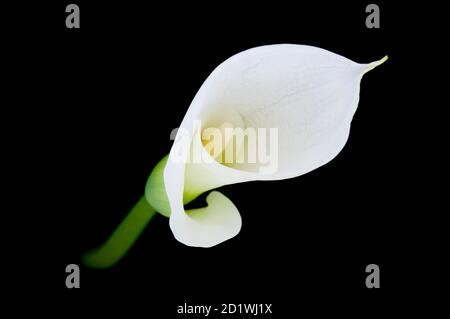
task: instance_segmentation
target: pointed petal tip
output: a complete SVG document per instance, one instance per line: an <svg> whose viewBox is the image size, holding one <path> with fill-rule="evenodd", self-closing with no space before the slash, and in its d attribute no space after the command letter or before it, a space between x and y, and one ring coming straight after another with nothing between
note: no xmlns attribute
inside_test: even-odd
<svg viewBox="0 0 450 319"><path fill-rule="evenodd" d="M373 63L366 64L362 74L364 74L372 70L378 66L382 64L387 60L388 60L389 56L387 55L386 54L383 58L377 61L371 62Z"/></svg>

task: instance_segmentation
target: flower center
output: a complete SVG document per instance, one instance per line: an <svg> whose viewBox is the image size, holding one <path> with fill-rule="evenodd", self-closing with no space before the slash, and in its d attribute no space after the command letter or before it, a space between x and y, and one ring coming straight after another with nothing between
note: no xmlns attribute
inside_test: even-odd
<svg viewBox="0 0 450 319"><path fill-rule="evenodd" d="M227 164L231 164L235 162L241 151L243 146L238 143L235 143L235 134L236 130L233 124L229 122L224 122L217 127L210 127L203 129L201 135L201 139L203 146L210 156L220 163Z"/></svg>

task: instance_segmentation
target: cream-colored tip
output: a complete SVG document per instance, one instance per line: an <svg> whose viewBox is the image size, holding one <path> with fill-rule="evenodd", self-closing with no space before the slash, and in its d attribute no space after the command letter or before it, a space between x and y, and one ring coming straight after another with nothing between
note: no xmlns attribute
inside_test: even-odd
<svg viewBox="0 0 450 319"><path fill-rule="evenodd" d="M387 60L388 60L388 54L381 59L377 61L375 61L366 65L366 68L364 69L363 74L368 73L366 72L370 71L376 67L382 64Z"/></svg>

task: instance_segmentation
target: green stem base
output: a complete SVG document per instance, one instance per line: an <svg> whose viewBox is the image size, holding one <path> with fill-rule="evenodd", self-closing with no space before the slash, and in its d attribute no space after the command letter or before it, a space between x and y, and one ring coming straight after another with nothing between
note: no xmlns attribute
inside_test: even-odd
<svg viewBox="0 0 450 319"><path fill-rule="evenodd" d="M82 256L82 262L87 266L94 268L109 268L116 264L121 258L125 256L157 211L150 206L143 195L106 242L98 248L88 252Z"/></svg>

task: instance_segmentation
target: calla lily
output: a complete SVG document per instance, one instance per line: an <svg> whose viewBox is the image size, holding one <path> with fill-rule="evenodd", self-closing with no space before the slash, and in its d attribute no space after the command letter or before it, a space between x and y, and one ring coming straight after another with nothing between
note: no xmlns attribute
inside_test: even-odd
<svg viewBox="0 0 450 319"><path fill-rule="evenodd" d="M146 185L145 198L153 209L170 218L170 227L176 239L189 246L210 247L232 238L241 230L241 218L238 210L231 200L219 192L213 191L207 197L207 207L185 211L184 205L205 192L226 185L257 180L277 180L295 177L311 171L329 162L342 150L349 136L350 125L358 104L360 81L364 74L384 62L387 58L367 64L358 64L346 58L323 49L311 46L282 44L258 47L244 51L230 58L217 67L204 83L193 100L180 126L170 153L155 167ZM230 136L220 137L219 145L209 149L207 131L210 127L220 133L229 129L275 129L275 144L271 145L270 152L276 159L276 167L267 165L267 161L244 162L236 160L237 156L248 151L248 144L230 146ZM226 162L222 159L231 153L231 160ZM200 154L196 161L192 161L192 154ZM187 138L185 132L192 132ZM263 143L259 139L257 146Z"/></svg>

